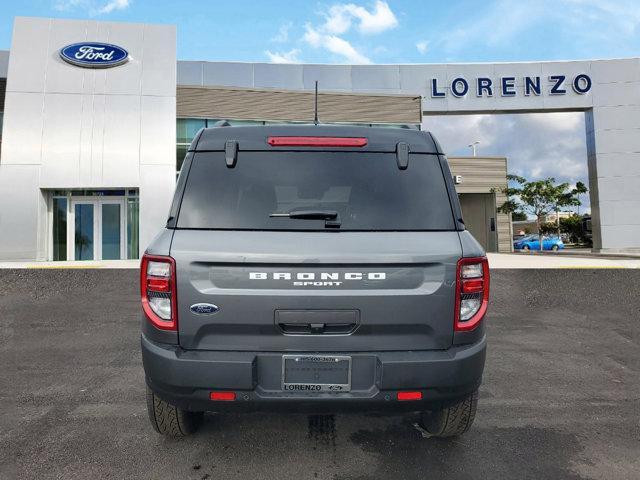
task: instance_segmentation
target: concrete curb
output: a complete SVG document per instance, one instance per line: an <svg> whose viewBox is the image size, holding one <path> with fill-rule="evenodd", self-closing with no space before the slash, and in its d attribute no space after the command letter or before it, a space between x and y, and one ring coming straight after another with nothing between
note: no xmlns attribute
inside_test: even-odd
<svg viewBox="0 0 640 480"><path fill-rule="evenodd" d="M140 260L108 260L109 261L58 262L0 262L0 269L138 269L140 264Z"/></svg>
<svg viewBox="0 0 640 480"><path fill-rule="evenodd" d="M628 268L635 269L640 268L640 258L626 258L591 256L558 255L550 254L522 254L518 253L502 254L488 253L490 269L598 269L607 268L611 269ZM139 269L139 260L111 260L109 261L65 262L0 262L0 269Z"/></svg>

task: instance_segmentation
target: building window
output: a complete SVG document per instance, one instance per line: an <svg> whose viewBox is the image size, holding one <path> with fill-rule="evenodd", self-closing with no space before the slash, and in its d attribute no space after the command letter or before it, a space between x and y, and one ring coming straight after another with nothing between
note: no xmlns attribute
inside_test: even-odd
<svg viewBox="0 0 640 480"><path fill-rule="evenodd" d="M205 128L207 125L207 120L203 119L177 119L177 143L182 144L190 144L195 135L201 128Z"/></svg>
<svg viewBox="0 0 640 480"><path fill-rule="evenodd" d="M53 197L53 204L53 261L63 261L67 260L67 197Z"/></svg>
<svg viewBox="0 0 640 480"><path fill-rule="evenodd" d="M182 166L188 147L198 131L207 126L207 119L177 119L177 132L176 167L176 171L179 172Z"/></svg>
<svg viewBox="0 0 640 480"><path fill-rule="evenodd" d="M189 146L189 144L178 144L176 150L176 164L177 172L180 172L183 163Z"/></svg>
<svg viewBox="0 0 640 480"><path fill-rule="evenodd" d="M139 259L139 199L136 191L136 196L127 196L127 259Z"/></svg>

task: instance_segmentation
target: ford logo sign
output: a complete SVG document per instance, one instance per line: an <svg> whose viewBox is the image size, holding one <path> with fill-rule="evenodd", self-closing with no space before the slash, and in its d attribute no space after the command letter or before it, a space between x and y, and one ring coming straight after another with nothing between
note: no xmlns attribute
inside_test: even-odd
<svg viewBox="0 0 640 480"><path fill-rule="evenodd" d="M66 46L60 50L60 55L63 60L74 65L87 68L105 68L117 66L127 62L129 58L128 52L124 49L118 46L111 44L95 42L84 42L73 44Z"/></svg>
<svg viewBox="0 0 640 480"><path fill-rule="evenodd" d="M201 315L211 315L216 313L219 311L219 307L215 305L207 303L199 303L191 305L190 309L194 314Z"/></svg>

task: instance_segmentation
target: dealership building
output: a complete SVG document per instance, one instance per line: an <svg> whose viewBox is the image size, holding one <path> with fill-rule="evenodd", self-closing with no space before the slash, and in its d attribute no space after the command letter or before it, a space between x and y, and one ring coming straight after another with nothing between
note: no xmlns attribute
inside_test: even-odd
<svg viewBox="0 0 640 480"><path fill-rule="evenodd" d="M138 258L155 233L165 224L178 172L189 143L198 130L222 120L241 125L309 122L314 116L314 84L319 83L318 109L321 122L419 129L429 126L429 115L585 111L594 248L603 251L640 251L640 59L532 63L423 65L324 65L178 61L176 57L177 34L175 26L21 17L15 19L10 51L0 51L0 117L2 124L0 143L0 260L85 260ZM488 251L511 251L511 224L507 216L495 210L505 199L500 192L506 184L506 158L450 158L467 226Z"/></svg>

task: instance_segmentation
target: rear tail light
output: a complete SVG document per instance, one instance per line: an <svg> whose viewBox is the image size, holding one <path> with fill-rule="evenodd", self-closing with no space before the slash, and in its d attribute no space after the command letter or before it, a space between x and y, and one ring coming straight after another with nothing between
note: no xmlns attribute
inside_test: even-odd
<svg viewBox="0 0 640 480"><path fill-rule="evenodd" d="M267 143L272 146L283 146L314 147L362 147L366 146L368 142L367 138L361 137L325 137L303 136L271 136L267 138Z"/></svg>
<svg viewBox="0 0 640 480"><path fill-rule="evenodd" d="M146 317L155 327L164 330L177 331L177 292L175 262L173 258L168 256L145 255L141 261L141 298L143 310Z"/></svg>
<svg viewBox="0 0 640 480"><path fill-rule="evenodd" d="M456 285L455 319L454 328L455 331L468 331L474 329L481 321L486 313L489 295L489 284L490 282L488 262L485 256L475 258L462 258L457 262Z"/></svg>

